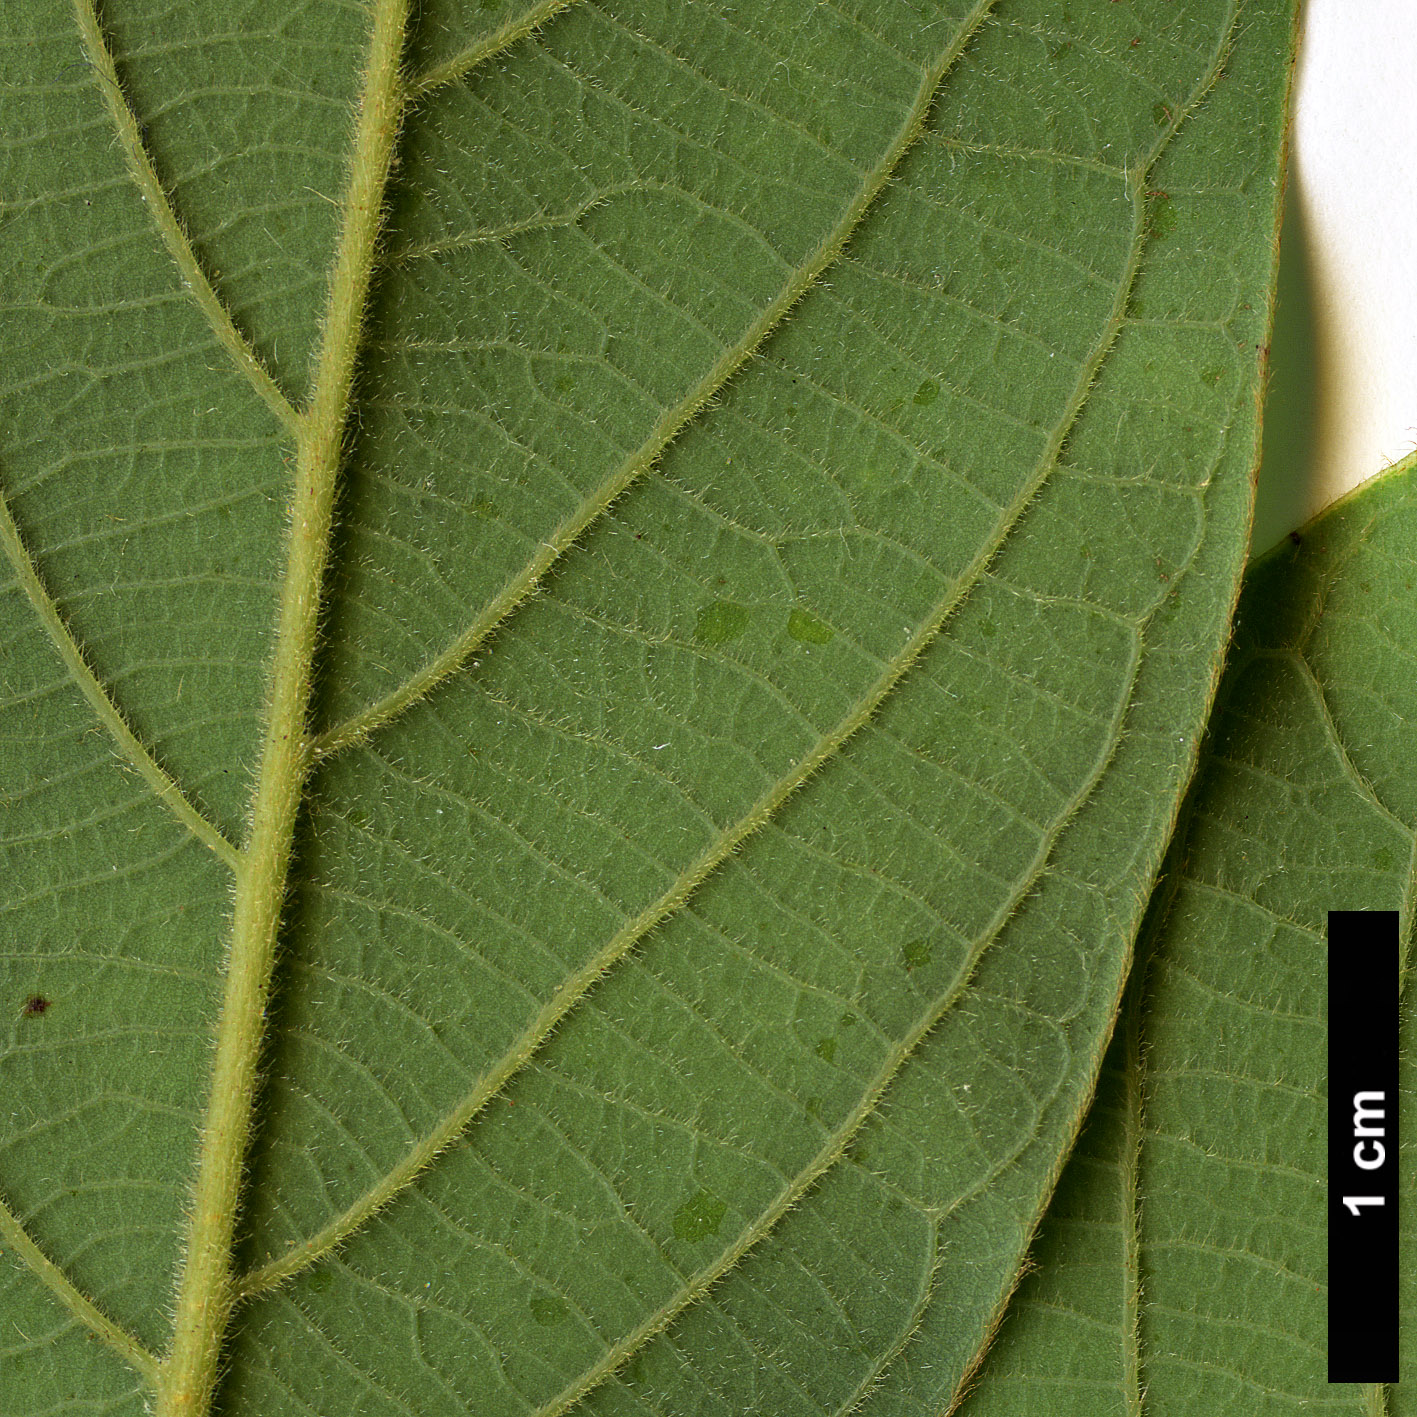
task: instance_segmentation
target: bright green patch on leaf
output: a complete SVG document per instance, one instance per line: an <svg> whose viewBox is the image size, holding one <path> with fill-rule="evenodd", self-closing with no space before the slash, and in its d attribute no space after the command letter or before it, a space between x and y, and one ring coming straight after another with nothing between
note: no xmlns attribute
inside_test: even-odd
<svg viewBox="0 0 1417 1417"><path fill-rule="evenodd" d="M734 640L744 633L751 621L751 613L745 606L721 600L701 608L698 613L693 637L702 644L714 646Z"/></svg>
<svg viewBox="0 0 1417 1417"><path fill-rule="evenodd" d="M794 639L802 643L817 645L825 645L831 641L835 632L830 626L808 612L799 609L795 609L790 612L787 623L788 634Z"/></svg>
<svg viewBox="0 0 1417 1417"><path fill-rule="evenodd" d="M902 946L901 953L906 967L910 969L922 968L930 964L933 958L933 952L929 944L923 940L911 940Z"/></svg>
<svg viewBox="0 0 1417 1417"><path fill-rule="evenodd" d="M535 1322L544 1327L554 1327L564 1322L569 1317L569 1310L565 1301L551 1294L533 1297L529 1306Z"/></svg>
<svg viewBox="0 0 1417 1417"><path fill-rule="evenodd" d="M1149 230L1154 237L1161 238L1169 236L1175 228L1178 218L1177 207L1167 192L1157 192L1152 195L1150 207Z"/></svg>
<svg viewBox="0 0 1417 1417"><path fill-rule="evenodd" d="M727 1209L725 1201L705 1191L700 1191L676 1211L673 1218L673 1232L679 1239L692 1243L696 1243L710 1236L718 1234Z"/></svg>

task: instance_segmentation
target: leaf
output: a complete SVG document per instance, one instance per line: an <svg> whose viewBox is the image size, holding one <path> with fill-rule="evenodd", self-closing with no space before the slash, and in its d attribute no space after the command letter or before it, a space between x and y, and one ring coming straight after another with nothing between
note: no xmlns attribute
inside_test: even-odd
<svg viewBox="0 0 1417 1417"><path fill-rule="evenodd" d="M963 1417L1049 1412L1274 1414L1313 1410L1398 1417L1413 1410L1412 1387L1327 1384L1326 936L1328 910L1400 910L1405 958L1394 963L1410 972L1417 805L1409 727L1417 717L1411 647L1417 640L1413 545L1417 545L1416 458L1330 509L1251 570L1240 604L1237 634L1188 810L1154 911L1132 999L1090 1118L1041 1229L1034 1261ZM1410 988L1402 994L1403 1127L1411 1125L1413 1022ZM1405 1243L1410 1243L1416 1194L1408 1166L1403 1201ZM1403 1276L1402 1315L1417 1312L1411 1265ZM1412 1342L1407 1342L1401 1375L1412 1377Z"/></svg>
<svg viewBox="0 0 1417 1417"><path fill-rule="evenodd" d="M980 1358L1093 1085L1143 906L1195 754L1244 553L1294 15L1290 4L850 5L452 4L277 9L8 1L6 17L4 546L4 856L0 1351L16 1410L189 1413L940 1412Z"/></svg>

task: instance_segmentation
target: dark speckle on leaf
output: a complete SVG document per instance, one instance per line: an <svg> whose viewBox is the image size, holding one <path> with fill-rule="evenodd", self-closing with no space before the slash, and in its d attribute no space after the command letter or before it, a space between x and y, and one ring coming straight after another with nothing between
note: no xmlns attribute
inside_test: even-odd
<svg viewBox="0 0 1417 1417"><path fill-rule="evenodd" d="M25 1017L34 1017L44 1014L51 1006L51 1001L43 996L37 994L29 997L24 1004L22 1012Z"/></svg>

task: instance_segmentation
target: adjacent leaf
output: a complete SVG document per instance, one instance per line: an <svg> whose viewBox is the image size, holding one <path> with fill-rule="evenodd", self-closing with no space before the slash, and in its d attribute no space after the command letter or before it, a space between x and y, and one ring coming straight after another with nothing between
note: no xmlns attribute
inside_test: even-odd
<svg viewBox="0 0 1417 1417"><path fill-rule="evenodd" d="M980 1357L1093 1084L1142 910L1195 753L1244 552L1294 18L1287 0L1137 4L663 3L261 7L8 0L6 22L4 517L5 887L0 1347L10 1411L254 1413L938 1413Z"/></svg>
<svg viewBox="0 0 1417 1417"><path fill-rule="evenodd" d="M968 1417L1021 1413L1270 1414L1311 1411L1395 1416L1415 1410L1412 1383L1385 1389L1327 1382L1326 912L1399 909L1405 957L1394 962L1404 978L1410 968L1417 804L1410 726L1417 718L1413 650L1417 642L1417 459L1341 502L1252 569L1240 604L1238 629L1189 809L1148 933L1144 970L1087 1126L1041 1230L1035 1261L964 1413ZM1413 1026L1410 991L1403 992L1403 1126L1411 1133ZM1417 1194L1407 1167L1404 1236L1411 1237ZM1405 1320L1417 1311L1410 1264L1402 1299ZM1413 1378L1412 1342L1406 1343L1402 1378Z"/></svg>

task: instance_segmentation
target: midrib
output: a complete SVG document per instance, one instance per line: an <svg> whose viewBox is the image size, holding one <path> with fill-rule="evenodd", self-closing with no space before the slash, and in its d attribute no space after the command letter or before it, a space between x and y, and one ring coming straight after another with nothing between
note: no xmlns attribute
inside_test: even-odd
<svg viewBox="0 0 1417 1417"><path fill-rule="evenodd" d="M296 476L260 770L252 798L249 837L238 868L230 957L171 1352L164 1364L158 1417L199 1417L209 1411L225 1332L237 1301L303 1267L405 1186L507 1080L495 1069L437 1138L384 1180L377 1202L318 1243L238 1285L232 1267L235 1222L251 1128L256 1072L296 819L311 764L401 712L462 662L494 625L505 619L591 521L653 464L709 400L701 387L669 412L644 446L548 546L545 566L536 561L440 659L401 692L322 741L307 735L316 634L350 394L397 133L413 89L399 77L411 0L378 0L314 390L298 426ZM530 1032L539 1039L634 942L679 907L700 881L871 718L985 568L1049 471L1121 323L1117 309L1036 471L966 574L848 717L657 901L623 929L600 956L558 991ZM956 998L953 990L911 1032L841 1129L730 1251L666 1307L625 1336L543 1412L564 1412L739 1261L838 1157L905 1059ZM983 0L934 75L874 182L865 183L843 220L750 330L750 337L719 359L704 382L720 388L833 261L918 133L937 83L991 3ZM1129 271L1117 298L1125 300L1144 244L1143 206L1137 191L1137 226ZM508 1074L519 1070L532 1044L503 1060ZM997 931L997 925L975 943L980 953Z"/></svg>
<svg viewBox="0 0 1417 1417"><path fill-rule="evenodd" d="M1131 252L1116 287L1113 305L1062 412L1030 474L959 578L841 721L832 728L738 820L722 831L661 896L623 926L601 950L561 985L493 1068L484 1073L460 1102L363 1196L313 1237L240 1281L243 1300L280 1284L337 1247L414 1180L522 1070L574 1006L651 931L681 909L702 882L759 829L873 717L981 579L1050 474L1122 327L1147 242L1146 177L1223 70L1230 30L1204 77L1128 183L1134 213ZM1126 686L1092 772L1047 833L1036 856L989 925L976 940L958 986L936 1001L896 1049L851 1114L734 1245L614 1345L575 1381L536 1410L536 1417L561 1417L711 1287L767 1235L824 1172L839 1159L896 1074L956 1000L974 966L1045 869L1056 840L1091 793L1117 745L1138 666L1135 656L1127 667ZM412 680L418 691L404 696L409 686L311 744L319 757L334 753L386 723L426 693L436 678L428 671ZM914 111L922 120L939 84L992 2L984 0L923 86ZM914 116L904 127L894 166L919 130ZM499 617L499 624L524 597L517 596ZM547 565L560 557L547 545ZM780 300L784 314L797 301ZM853 230L869 203L850 221ZM466 645L468 631L452 648Z"/></svg>
<svg viewBox="0 0 1417 1417"><path fill-rule="evenodd" d="M921 78L916 94L897 131L864 176L839 217L795 267L769 303L685 394L661 415L642 442L547 535L521 570L506 582L469 625L433 659L382 698L322 733L312 744L315 755L322 760L360 742L425 698L438 684L462 668L503 623L536 592L550 572L629 489L644 478L682 434L700 416L840 258L852 236L880 198L920 136L939 87L993 7L995 0L977 0ZM415 86L418 93L426 91L432 80Z"/></svg>
<svg viewBox="0 0 1417 1417"><path fill-rule="evenodd" d="M225 1335L234 1307L252 1291L232 1273L235 1224L251 1133L257 1069L295 825L311 766L336 746L307 735L314 652L352 381L382 223L385 193L400 124L410 102L435 85L434 78L408 82L399 74L411 0L378 0L314 388L308 408L296 415L296 473L259 773L252 794L249 837L239 856L227 974L182 1271L179 1276L173 1346L163 1365L157 1417L201 1417L210 1410ZM926 82L904 126L839 221L739 344L726 351L700 386L665 415L651 440L574 521L589 524L655 461L835 259L920 131L936 85L994 1L981 0ZM537 562L480 617L497 623L506 618L585 527L559 540L545 566ZM518 22L503 27L476 52L498 50L571 2L544 0ZM396 706L397 714L468 657L467 633L457 643L456 663L443 663ZM570 999L581 996L590 981L577 978ZM352 739L376 725L361 723Z"/></svg>
<svg viewBox="0 0 1417 1417"><path fill-rule="evenodd" d="M200 1417L210 1409L222 1343L233 1306L232 1264L235 1224L251 1131L257 1067L295 823L311 760L307 735L316 636L350 393L396 137L408 96L399 70L407 31L409 0L377 0L312 398L299 420L295 480L259 773L252 793L248 837L238 865L225 987L176 1307L172 1349L164 1364L157 1417Z"/></svg>

